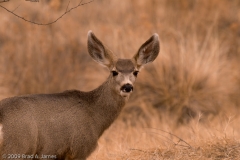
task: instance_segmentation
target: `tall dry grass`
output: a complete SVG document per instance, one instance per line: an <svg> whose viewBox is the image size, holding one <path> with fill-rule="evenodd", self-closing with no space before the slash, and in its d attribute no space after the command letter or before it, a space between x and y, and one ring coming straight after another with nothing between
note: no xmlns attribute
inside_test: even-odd
<svg viewBox="0 0 240 160"><path fill-rule="evenodd" d="M159 33L161 46L160 55L154 63L145 67L141 72L138 78L135 90L129 102L118 119L104 134L99 141L99 147L89 159L239 159L239 143L240 129L238 124L240 120L239 112L240 98L240 74L239 70L240 52L240 4L238 0L200 0L152 0L148 1L136 0L120 2L116 0L96 0L92 3L81 7L69 13L55 24L48 26L38 26L27 23L0 9L0 75L1 79L0 92L2 97L24 94L60 92L68 89L91 90L101 84L108 76L107 70L100 67L92 61L86 50L87 31L91 29L115 53L120 57L131 58L143 42L155 32ZM12 1L2 4L13 11L20 4L22 5L14 12L36 22L50 22L66 11L67 1L56 0L48 1L41 0L38 4L24 1ZM78 0L71 0L69 8L78 4Z"/></svg>

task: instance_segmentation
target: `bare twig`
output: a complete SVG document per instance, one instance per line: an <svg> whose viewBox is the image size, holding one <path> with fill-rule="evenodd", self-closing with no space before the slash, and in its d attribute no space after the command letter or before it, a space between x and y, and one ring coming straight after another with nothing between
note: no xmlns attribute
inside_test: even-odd
<svg viewBox="0 0 240 160"><path fill-rule="evenodd" d="M180 143L181 141L188 145L190 148L193 148L191 145L181 138L176 135L175 135L171 133L160 129L154 128L147 128L149 129L153 129L158 130L162 132L166 133L175 137L179 139L178 143L174 143L175 145L179 145L179 141ZM182 146L182 145L181 144L181 146ZM186 146L185 145L185 147L186 147Z"/></svg>
<svg viewBox="0 0 240 160"><path fill-rule="evenodd" d="M148 152L140 149L134 148L130 148L129 150L142 152L145 153L146 153Z"/></svg>
<svg viewBox="0 0 240 160"><path fill-rule="evenodd" d="M25 0L25 1L38 2L40 1L38 0Z"/></svg>
<svg viewBox="0 0 240 160"><path fill-rule="evenodd" d="M140 149L130 148L130 150L133 150L142 152L146 153L147 152Z"/></svg>
<svg viewBox="0 0 240 160"><path fill-rule="evenodd" d="M78 3L81 4L83 0L82 0Z"/></svg>
<svg viewBox="0 0 240 160"><path fill-rule="evenodd" d="M177 144L173 141L171 140L173 139L168 138L168 137L155 132L150 131L146 133L156 134L159 135L164 138L168 141L174 144L175 145Z"/></svg>
<svg viewBox="0 0 240 160"><path fill-rule="evenodd" d="M48 23L40 23L25 19L25 18L18 15L13 12L15 11L11 11L5 7L1 5L0 6L2 8L8 12L12 14L20 19L21 19L27 22L37 25L50 25L56 22L60 19L65 15L71 11L79 7L90 3L94 1L95 0L91 0L87 2L83 3L81 2L84 0L81 0L79 4L77 6L73 7L68 10L66 8L66 10L63 14L53 21ZM1 2L0 3L1 3L9 1L10 0L5 0ZM68 6L67 7L68 9Z"/></svg>
<svg viewBox="0 0 240 160"><path fill-rule="evenodd" d="M70 4L70 2L69 0L67 7L66 6L66 11L64 12L67 12L69 4Z"/></svg>
<svg viewBox="0 0 240 160"><path fill-rule="evenodd" d="M18 9L20 5L17 5L19 6L15 8L12 12L14 12Z"/></svg>
<svg viewBox="0 0 240 160"><path fill-rule="evenodd" d="M2 0L4 1L0 1L0 3L8 2L10 0Z"/></svg>

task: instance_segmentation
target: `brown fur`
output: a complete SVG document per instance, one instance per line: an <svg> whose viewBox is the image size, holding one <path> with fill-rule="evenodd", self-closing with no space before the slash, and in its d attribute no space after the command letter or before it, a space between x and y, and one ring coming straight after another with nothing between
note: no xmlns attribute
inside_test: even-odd
<svg viewBox="0 0 240 160"><path fill-rule="evenodd" d="M0 123L2 127L0 140L2 141L1 146L1 154L9 155L7 154L19 154L18 159L24 159L21 155L38 155L39 159L43 155L51 155L56 156L57 159L85 159L93 152L97 145L97 140L118 116L126 102L130 93L124 93L125 97L120 94L120 90L116 87L119 83L121 72L133 72L134 66L132 60L118 60L116 65L114 62L114 57L95 36L92 32L89 32L88 46L90 55L98 62L106 66L110 69L114 67L118 68L119 75L113 76L111 73L106 82L105 82L95 90L88 92L84 92L75 90L52 94L42 94L21 96L4 99L0 103ZM158 54L158 52L153 52L149 54ZM157 36L155 39L158 42Z"/></svg>
<svg viewBox="0 0 240 160"><path fill-rule="evenodd" d="M116 63L116 69L120 72L133 72L135 68L135 67L133 63L130 59L119 59Z"/></svg>

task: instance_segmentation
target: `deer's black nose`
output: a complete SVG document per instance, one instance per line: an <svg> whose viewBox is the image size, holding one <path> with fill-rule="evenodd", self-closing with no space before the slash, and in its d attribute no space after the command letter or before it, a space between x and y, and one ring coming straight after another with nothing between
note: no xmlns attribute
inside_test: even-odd
<svg viewBox="0 0 240 160"><path fill-rule="evenodd" d="M126 84L121 87L121 91L125 92L129 92L133 91L133 86L132 85L128 83L129 84Z"/></svg>

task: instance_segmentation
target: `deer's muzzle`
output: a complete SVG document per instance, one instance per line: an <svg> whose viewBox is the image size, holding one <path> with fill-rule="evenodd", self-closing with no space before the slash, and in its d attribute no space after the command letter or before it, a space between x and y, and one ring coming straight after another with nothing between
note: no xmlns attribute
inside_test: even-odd
<svg viewBox="0 0 240 160"><path fill-rule="evenodd" d="M128 93L133 91L133 86L130 84L128 83L126 84L121 87L121 91L126 92Z"/></svg>

